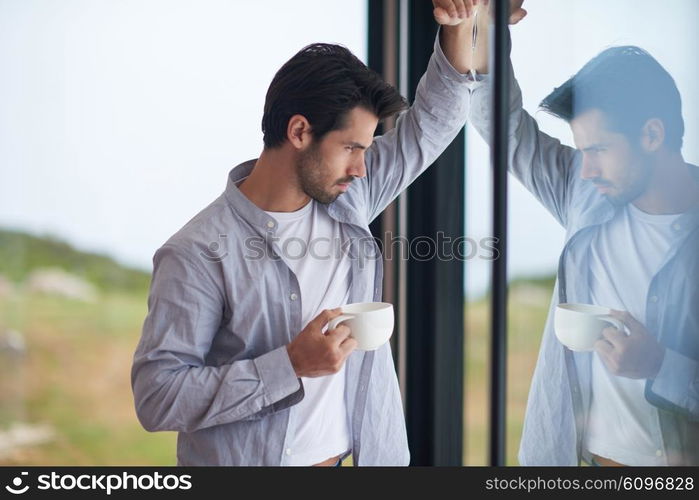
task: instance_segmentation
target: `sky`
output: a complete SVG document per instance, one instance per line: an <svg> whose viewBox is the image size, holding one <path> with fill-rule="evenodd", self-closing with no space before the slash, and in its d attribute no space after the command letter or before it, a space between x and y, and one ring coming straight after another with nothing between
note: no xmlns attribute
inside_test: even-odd
<svg viewBox="0 0 699 500"><path fill-rule="evenodd" d="M228 171L237 164L257 156L262 146L260 123L265 91L276 70L304 45L319 41L341 43L366 61L366 3L362 0L310 0L251 2L233 0L0 0L0 226L57 236L83 249L109 254L126 264L149 270L155 249L224 190ZM699 145L691 139L699 133L696 54L691 53L699 40L693 20L699 18L699 3L694 0L526 0L529 16L513 28L513 65L523 91L525 108L535 114L538 101L597 53L609 45L635 43L649 50L674 75L684 99L686 138L685 159L699 164ZM513 180L510 184L510 273L512 277L553 273L563 242L563 229ZM490 234L490 179L486 144L469 128L467 138L467 237L482 238ZM489 262L470 260L466 282L472 294L482 293L488 285ZM570 144L569 127L542 113L536 113L542 129Z"/></svg>
<svg viewBox="0 0 699 500"><path fill-rule="evenodd" d="M149 270L153 253L166 239L223 191L230 168L259 154L262 146L260 124L265 92L276 70L302 47L316 41L343 43L364 60L366 52L366 7L364 3L320 0L248 2L237 0L0 0L0 149L0 225L60 236L81 248L108 253L122 262Z"/></svg>

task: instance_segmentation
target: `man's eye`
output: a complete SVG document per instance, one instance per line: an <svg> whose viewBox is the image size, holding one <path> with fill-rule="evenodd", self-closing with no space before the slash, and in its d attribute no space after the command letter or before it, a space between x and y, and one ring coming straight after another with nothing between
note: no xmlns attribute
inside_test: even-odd
<svg viewBox="0 0 699 500"><path fill-rule="evenodd" d="M346 146L345 148L348 152L352 152L354 151L354 147L352 146Z"/></svg>

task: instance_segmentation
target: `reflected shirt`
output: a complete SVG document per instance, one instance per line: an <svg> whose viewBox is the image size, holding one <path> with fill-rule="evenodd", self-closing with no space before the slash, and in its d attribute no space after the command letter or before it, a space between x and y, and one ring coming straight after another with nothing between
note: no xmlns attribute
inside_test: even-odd
<svg viewBox="0 0 699 500"><path fill-rule="evenodd" d="M559 262L556 282L528 398L519 456L521 465L578 465L583 460L591 464L591 456L583 447L591 399L591 353L570 351L562 346L553 333L553 313L558 303L573 302L586 303L590 302L589 252L574 252L580 248L589 248L602 225L611 220L620 209L601 195L591 182L581 179L581 152L538 130L537 121L523 109L521 91L509 64L509 170L542 204L566 230L565 243ZM676 239L648 286L644 318L638 318L667 350L657 378L644 382L644 398L658 410L664 452L668 465L699 465L699 374L699 207L678 216L672 227ZM490 107L492 92L491 77L481 75L471 83L469 120L482 137L488 140L491 127ZM699 168L690 165L690 173L699 183Z"/></svg>
<svg viewBox="0 0 699 500"><path fill-rule="evenodd" d="M645 318L646 297L652 278L658 271L676 238L672 225L679 216L646 214L630 203L618 211L614 218L600 227L589 248L577 247L571 250L571 255L577 252L589 252L590 304L627 311L635 318ZM590 453L632 466L668 465L663 449L658 410L644 398L645 380L617 376L608 372L597 353L593 353L591 369L591 400L584 446Z"/></svg>

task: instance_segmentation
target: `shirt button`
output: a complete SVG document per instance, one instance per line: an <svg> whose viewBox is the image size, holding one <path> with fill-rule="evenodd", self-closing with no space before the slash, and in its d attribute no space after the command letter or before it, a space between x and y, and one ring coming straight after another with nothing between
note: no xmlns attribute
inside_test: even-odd
<svg viewBox="0 0 699 500"><path fill-rule="evenodd" d="M674 225L672 226L674 230L679 231L681 229L681 225L678 223L674 223L676 224L672 224Z"/></svg>
<svg viewBox="0 0 699 500"><path fill-rule="evenodd" d="M287 448L286 451L286 455L291 455L292 452L290 448Z"/></svg>
<svg viewBox="0 0 699 500"><path fill-rule="evenodd" d="M298 297L296 293L291 293L290 298L293 301L295 301Z"/></svg>
<svg viewBox="0 0 699 500"><path fill-rule="evenodd" d="M267 223L267 227L269 228L273 228L275 225L274 221L270 220Z"/></svg>
<svg viewBox="0 0 699 500"><path fill-rule="evenodd" d="M657 451L656 449L656 456L660 457L660 456L664 455L663 454L662 450L658 449Z"/></svg>
<svg viewBox="0 0 699 500"><path fill-rule="evenodd" d="M651 302L656 303L658 301L658 297L654 295L655 296L651 296L650 299Z"/></svg>

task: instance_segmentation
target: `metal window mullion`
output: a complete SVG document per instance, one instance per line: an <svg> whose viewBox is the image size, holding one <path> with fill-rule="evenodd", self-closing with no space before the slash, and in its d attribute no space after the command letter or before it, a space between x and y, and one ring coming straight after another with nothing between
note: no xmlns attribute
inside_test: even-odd
<svg viewBox="0 0 699 500"><path fill-rule="evenodd" d="M492 272L491 327L491 369L490 373L491 387L490 414L490 465L497 466L505 465L506 457L507 337L507 219L508 176L507 171L508 151L509 97L509 77L508 32L509 0L494 0L494 22L491 40L491 59L490 64L493 88L492 97L491 157L493 172L493 235L495 239L498 258L493 261Z"/></svg>

